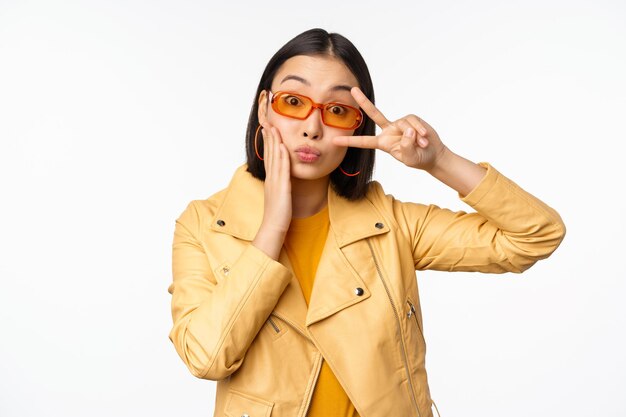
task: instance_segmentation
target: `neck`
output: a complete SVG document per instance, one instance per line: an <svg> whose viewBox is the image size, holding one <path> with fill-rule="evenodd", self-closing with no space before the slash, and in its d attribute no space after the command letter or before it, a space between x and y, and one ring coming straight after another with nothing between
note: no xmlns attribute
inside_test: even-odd
<svg viewBox="0 0 626 417"><path fill-rule="evenodd" d="M292 217L297 218L309 217L318 212L327 204L327 195L330 178L327 175L326 177L313 180L306 180L291 178L292 194Z"/></svg>

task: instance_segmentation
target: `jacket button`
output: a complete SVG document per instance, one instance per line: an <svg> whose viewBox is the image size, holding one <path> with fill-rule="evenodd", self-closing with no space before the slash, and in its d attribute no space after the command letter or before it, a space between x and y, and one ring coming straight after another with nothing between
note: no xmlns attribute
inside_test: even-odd
<svg viewBox="0 0 626 417"><path fill-rule="evenodd" d="M382 229L384 227L383 223L378 222L378 223L375 224L375 227L379 229Z"/></svg>
<svg viewBox="0 0 626 417"><path fill-rule="evenodd" d="M222 227L225 226L225 222L224 221L220 219L220 220L217 221L217 224Z"/></svg>
<svg viewBox="0 0 626 417"><path fill-rule="evenodd" d="M355 294L358 296L362 296L364 294L364 290L362 288L358 287L355 290Z"/></svg>

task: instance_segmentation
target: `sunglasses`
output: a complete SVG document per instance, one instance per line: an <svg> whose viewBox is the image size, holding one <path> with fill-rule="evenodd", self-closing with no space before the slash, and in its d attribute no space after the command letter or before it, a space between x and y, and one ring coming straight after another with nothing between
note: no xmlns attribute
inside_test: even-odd
<svg viewBox="0 0 626 417"><path fill-rule="evenodd" d="M309 117L315 108L320 109L323 123L328 126L342 129L351 130L358 128L363 123L363 113L357 108L342 103L332 102L323 104L314 102L311 98L296 93L280 91L275 93L268 91L271 95L271 105L273 110L277 113L287 117L303 120Z"/></svg>

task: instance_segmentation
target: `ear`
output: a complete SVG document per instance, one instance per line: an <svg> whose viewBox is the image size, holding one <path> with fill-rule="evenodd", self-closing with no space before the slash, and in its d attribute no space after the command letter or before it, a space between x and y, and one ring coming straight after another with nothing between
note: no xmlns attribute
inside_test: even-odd
<svg viewBox="0 0 626 417"><path fill-rule="evenodd" d="M260 125L267 121L267 115L268 95L266 90L262 90L259 95L258 102L258 114L257 114Z"/></svg>

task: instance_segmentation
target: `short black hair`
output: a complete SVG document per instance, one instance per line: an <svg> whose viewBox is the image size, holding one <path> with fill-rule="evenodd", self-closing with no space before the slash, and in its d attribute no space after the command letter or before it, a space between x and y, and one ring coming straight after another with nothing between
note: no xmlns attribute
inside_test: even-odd
<svg viewBox="0 0 626 417"><path fill-rule="evenodd" d="M300 55L315 56L330 56L340 59L355 76L359 84L358 86L371 102L375 104L373 85L368 68L361 54L348 39L337 33L331 33L319 28L315 28L306 31L293 38L275 53L268 63L262 75L253 101L246 132L246 148L248 171L256 178L264 180L266 175L263 161L259 160L256 154L254 141L256 130L259 125L258 114L258 98L261 91L271 89L272 82L279 69L285 61L292 57ZM375 150L349 147L345 157L340 165L347 173L354 173L360 171L360 175L348 176L342 173L338 168L330 174L331 185L338 194L350 200L357 200L364 197L371 179L374 167L375 157ZM353 135L375 135L375 123L364 113L364 120ZM258 153L263 154L263 142L259 133Z"/></svg>

